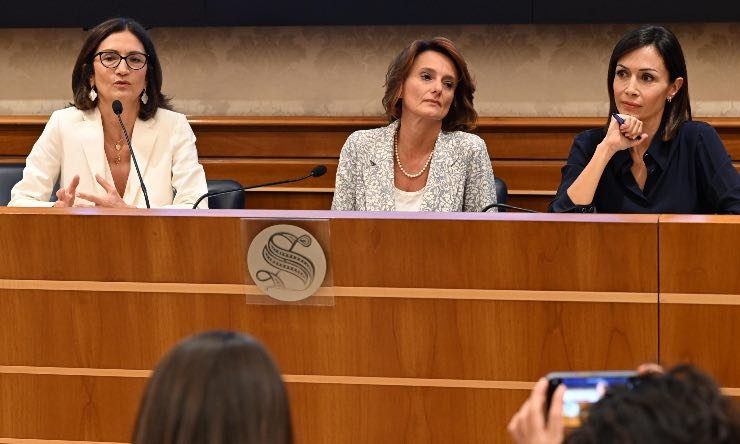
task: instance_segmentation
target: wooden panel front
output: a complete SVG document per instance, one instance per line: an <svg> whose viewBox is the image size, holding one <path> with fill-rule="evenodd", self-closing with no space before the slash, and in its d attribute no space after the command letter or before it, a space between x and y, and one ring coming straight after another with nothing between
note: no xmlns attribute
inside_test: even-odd
<svg viewBox="0 0 740 444"><path fill-rule="evenodd" d="M661 302L660 315L660 348L661 362L669 366L681 363L692 363L707 371L718 380L722 387L740 388L740 363L737 358L738 343L737 339L740 335L740 303L733 305L714 305L702 304L701 295L697 295L695 304L685 304L671 303L669 299Z"/></svg>
<svg viewBox="0 0 740 444"><path fill-rule="evenodd" d="M244 159L240 160L208 159L201 159L207 178L219 178L236 180L244 186L261 184L307 176L315 166L321 164L327 166L327 172L322 176L317 178L313 177L294 183L279 185L282 189L288 188L327 189L333 193L338 159L321 159L317 160L311 159L289 161L283 160L262 160ZM247 203L247 207L254 208Z"/></svg>
<svg viewBox="0 0 740 444"><path fill-rule="evenodd" d="M728 294L740 294L740 216L678 216L664 215L660 217L661 259L661 293Z"/></svg>
<svg viewBox="0 0 740 444"><path fill-rule="evenodd" d="M657 357L655 304L481 300L417 298L396 298L338 297L334 307L266 305L246 305L244 296L236 295L98 293L30 290L3 290L0 296L0 316L4 321L0 331L0 366L95 368L149 370L180 339L199 331L219 328L246 331L262 340L269 347L284 373L306 375L339 375L418 378L533 381L552 369L629 368ZM536 354L524 356L521 350L538 350Z"/></svg>
<svg viewBox="0 0 740 444"><path fill-rule="evenodd" d="M505 442L507 438L505 427L508 419L527 397L529 391L487 389L401 386L287 383L296 444L404 442L446 443L451 442ZM74 441L130 442L140 396L147 380L142 378L6 374L0 374L0 430L4 437Z"/></svg>
<svg viewBox="0 0 740 444"><path fill-rule="evenodd" d="M647 254L639 265L629 259L640 248L656 252L656 216L488 215L382 214L360 215L317 212L40 210L4 208L0 212L4 225L0 245L9 261L0 280L0 377L0 437L100 441L127 441L145 377L104 376L107 368L132 373L149 370L182 337L205 329L224 328L250 332L268 346L289 383L298 443L403 441L408 437L430 437L429 441L501 442L505 424L526 395L531 383L550 370L630 368L657 357L657 259ZM333 306L248 305L239 291L197 292L213 283L243 285L245 281L239 236L240 217L329 219L334 282L337 295ZM54 279L76 289L39 288ZM161 282L170 282L182 290L156 290ZM139 285L140 291L126 290L128 284ZM21 236L28 233L51 233L47 236Z"/></svg>
<svg viewBox="0 0 740 444"><path fill-rule="evenodd" d="M225 240L240 240L240 220L214 217L197 217L195 212L162 209L149 212L159 215L185 214L181 217L150 217L146 211L132 210L120 212L90 209L44 209L0 208L2 212L3 228L0 232L0 249L7 259L0 269L0 279L87 280L106 282L120 281L238 283L243 282L245 260L241 253L241 246Z"/></svg>
<svg viewBox="0 0 740 444"><path fill-rule="evenodd" d="M710 372L726 387L740 388L740 362L736 359L737 339L740 335L740 237L740 216L661 216L660 227L661 318L660 325L661 359L666 363L692 362Z"/></svg>
<svg viewBox="0 0 740 444"><path fill-rule="evenodd" d="M584 218L577 215L547 214L482 214L424 215L395 220L391 225L379 215L366 213L367 218L357 219L344 215L331 223L335 284L344 286L454 288L472 288L518 290L548 290L636 292L657 294L657 256L656 215L594 215ZM373 259L360 261L355 259L361 254Z"/></svg>
<svg viewBox="0 0 740 444"><path fill-rule="evenodd" d="M2 438L74 441L130 442L139 402L147 380L143 378L125 378L94 376L68 376L0 373L0 442L5 442Z"/></svg>

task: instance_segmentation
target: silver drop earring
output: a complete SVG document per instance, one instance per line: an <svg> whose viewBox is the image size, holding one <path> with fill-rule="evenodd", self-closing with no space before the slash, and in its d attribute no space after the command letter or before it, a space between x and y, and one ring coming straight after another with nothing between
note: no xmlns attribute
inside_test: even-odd
<svg viewBox="0 0 740 444"><path fill-rule="evenodd" d="M95 89L94 85L92 85L90 91L88 95L89 99L93 102L97 99L98 95Z"/></svg>
<svg viewBox="0 0 740 444"><path fill-rule="evenodd" d="M148 96L146 92L146 90L145 88L141 96L141 101L144 105L145 104L148 102Z"/></svg>

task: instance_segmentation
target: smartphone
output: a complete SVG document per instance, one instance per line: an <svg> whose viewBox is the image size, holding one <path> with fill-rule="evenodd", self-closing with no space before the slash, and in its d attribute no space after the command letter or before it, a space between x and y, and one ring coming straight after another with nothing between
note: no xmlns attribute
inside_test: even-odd
<svg viewBox="0 0 740 444"><path fill-rule="evenodd" d="M560 384L565 384L567 388L564 394L563 405L564 425L571 428L580 426L587 416L589 408L602 397L610 386L621 385L632 386L639 374L635 371L599 371L597 372L552 372L547 375L548 385L546 408L545 414L549 411L553 394Z"/></svg>

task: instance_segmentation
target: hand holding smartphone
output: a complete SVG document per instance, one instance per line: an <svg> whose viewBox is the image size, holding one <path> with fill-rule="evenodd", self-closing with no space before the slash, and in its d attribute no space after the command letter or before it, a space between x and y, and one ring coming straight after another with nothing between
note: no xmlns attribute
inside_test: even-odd
<svg viewBox="0 0 740 444"><path fill-rule="evenodd" d="M566 389L563 399L563 419L565 427L578 427L587 416L589 408L603 396L609 386L634 384L639 374L635 371L601 371L599 372L552 372L546 376L548 383L546 407L545 414L549 411L553 393L560 384L564 384Z"/></svg>

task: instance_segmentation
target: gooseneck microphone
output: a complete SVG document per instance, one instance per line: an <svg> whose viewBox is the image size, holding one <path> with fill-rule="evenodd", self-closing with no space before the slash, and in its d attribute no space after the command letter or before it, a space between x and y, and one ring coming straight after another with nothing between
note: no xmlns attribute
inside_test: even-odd
<svg viewBox="0 0 740 444"><path fill-rule="evenodd" d="M112 103L112 109L114 113L117 117L124 134L124 136L129 146L129 149L142 190L144 195L146 206L147 208L151 208L150 205L147 190L140 171L134 152L129 135L122 120L121 115L123 111L122 103L118 100L114 100Z"/></svg>
<svg viewBox="0 0 740 444"><path fill-rule="evenodd" d="M323 175L328 171L325 165L317 165L312 169L308 175L298 178L283 180L255 185L244 186L242 187L229 190L210 192L204 194L198 198L192 208L196 209L201 201L206 198L234 192L241 192L252 189L295 182L301 181L311 177L319 177Z"/></svg>
<svg viewBox="0 0 740 444"><path fill-rule="evenodd" d="M501 208L514 210L523 212L534 213L538 213L538 211L530 209L514 206L502 203L494 203L484 207L480 212L486 212L493 208Z"/></svg>

